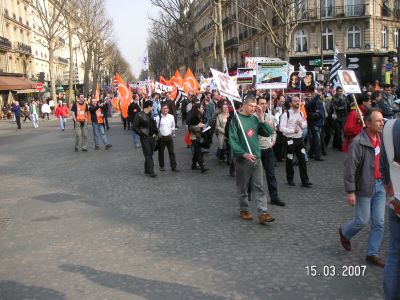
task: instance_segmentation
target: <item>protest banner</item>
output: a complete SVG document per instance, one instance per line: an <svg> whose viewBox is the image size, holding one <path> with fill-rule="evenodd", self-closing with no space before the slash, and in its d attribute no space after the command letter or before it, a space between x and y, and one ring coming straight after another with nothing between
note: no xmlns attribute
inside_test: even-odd
<svg viewBox="0 0 400 300"><path fill-rule="evenodd" d="M216 84L221 95L225 96L234 100L241 101L241 99L236 86L236 82L228 75L211 68L211 71Z"/></svg>
<svg viewBox="0 0 400 300"><path fill-rule="evenodd" d="M287 89L288 73L288 65L286 61L271 61L266 63L261 62L257 63L256 80L256 89Z"/></svg>
<svg viewBox="0 0 400 300"><path fill-rule="evenodd" d="M337 72L342 87L345 93L350 94L361 94L361 90L359 86L357 78L355 74L354 70L338 70Z"/></svg>
<svg viewBox="0 0 400 300"><path fill-rule="evenodd" d="M238 68L237 71L237 84L252 84L253 82L253 76L254 72L252 68Z"/></svg>

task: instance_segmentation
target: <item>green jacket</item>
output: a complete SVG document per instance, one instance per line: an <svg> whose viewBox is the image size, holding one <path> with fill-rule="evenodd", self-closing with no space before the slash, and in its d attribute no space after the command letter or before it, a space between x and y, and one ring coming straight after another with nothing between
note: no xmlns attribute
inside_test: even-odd
<svg viewBox="0 0 400 300"><path fill-rule="evenodd" d="M251 149L253 155L260 159L261 153L259 146L259 142L258 135L268 137L272 134L272 130L267 123L261 123L257 117L253 115L246 116L239 113L238 115L242 124L245 133ZM239 124L235 117L230 123L229 130L229 142L235 157L242 157L245 153L250 153L246 144L246 142Z"/></svg>

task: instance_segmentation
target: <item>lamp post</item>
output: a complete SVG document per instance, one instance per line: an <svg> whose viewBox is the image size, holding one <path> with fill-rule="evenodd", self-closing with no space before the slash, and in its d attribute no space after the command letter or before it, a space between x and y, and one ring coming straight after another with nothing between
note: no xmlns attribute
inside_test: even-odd
<svg viewBox="0 0 400 300"><path fill-rule="evenodd" d="M321 68L321 72L322 74L323 64L323 32L322 17L323 9L322 5L324 0L320 0L320 35L321 45L320 50Z"/></svg>

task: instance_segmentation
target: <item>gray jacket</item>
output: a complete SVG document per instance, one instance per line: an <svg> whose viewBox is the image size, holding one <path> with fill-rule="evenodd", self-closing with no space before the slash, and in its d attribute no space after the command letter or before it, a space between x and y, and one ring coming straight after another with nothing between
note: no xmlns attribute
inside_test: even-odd
<svg viewBox="0 0 400 300"><path fill-rule="evenodd" d="M367 197L372 197L374 192L374 178L375 156L375 150L364 128L359 135L354 138L350 146L347 157L345 161L344 180L345 191L348 193L353 192L358 196Z"/></svg>

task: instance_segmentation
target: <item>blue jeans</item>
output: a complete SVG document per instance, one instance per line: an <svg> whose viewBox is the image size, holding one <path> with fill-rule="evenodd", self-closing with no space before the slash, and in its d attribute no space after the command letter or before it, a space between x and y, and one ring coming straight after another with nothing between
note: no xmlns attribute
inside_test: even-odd
<svg viewBox="0 0 400 300"><path fill-rule="evenodd" d="M307 144L305 142L308 136L308 128L306 127L307 128L303 128L303 130L302 137L301 137L305 145ZM304 155L305 156L305 160L307 163L308 159L309 161L308 156L306 151Z"/></svg>
<svg viewBox="0 0 400 300"><path fill-rule="evenodd" d="M384 216L386 203L385 198L386 195L381 180L375 180L375 189L372 197L366 197L356 196L355 213L355 218L344 226L342 230L344 237L350 240L363 228L368 225L369 220L371 215L371 229L368 242L367 251L367 256L377 256L383 239L384 231Z"/></svg>
<svg viewBox="0 0 400 300"><path fill-rule="evenodd" d="M133 130L132 136L133 144L136 146L140 144L139 135L134 131Z"/></svg>
<svg viewBox="0 0 400 300"><path fill-rule="evenodd" d="M103 124L99 124L94 122L92 122L93 133L95 146L98 147L99 147L98 137L100 136L102 140L104 145L108 145L109 143L109 142L106 135L105 136L104 128Z"/></svg>
<svg viewBox="0 0 400 300"><path fill-rule="evenodd" d="M61 130L65 130L66 128L66 117L62 117L60 116L59 120L60 124L60 128Z"/></svg>
<svg viewBox="0 0 400 300"><path fill-rule="evenodd" d="M389 224L390 232L389 239L388 252L387 259L385 263L384 276L384 284L385 300L400 300L400 218L397 217L391 209L389 209Z"/></svg>

